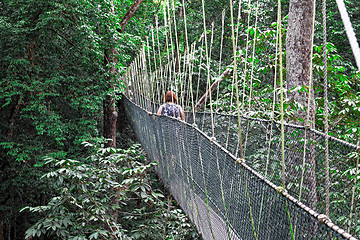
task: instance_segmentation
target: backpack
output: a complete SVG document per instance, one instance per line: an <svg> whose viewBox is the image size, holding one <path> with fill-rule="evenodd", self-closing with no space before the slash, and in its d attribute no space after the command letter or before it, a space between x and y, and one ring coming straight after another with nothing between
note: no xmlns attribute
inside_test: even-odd
<svg viewBox="0 0 360 240"><path fill-rule="evenodd" d="M163 105L162 108L161 114L167 116L178 118L180 118L180 109L178 105L173 103L167 103Z"/></svg>

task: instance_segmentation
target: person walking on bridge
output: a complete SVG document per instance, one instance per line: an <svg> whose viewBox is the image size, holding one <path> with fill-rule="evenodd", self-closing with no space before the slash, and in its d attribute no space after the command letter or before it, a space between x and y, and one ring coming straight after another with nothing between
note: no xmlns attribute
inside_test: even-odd
<svg viewBox="0 0 360 240"><path fill-rule="evenodd" d="M157 114L160 115L171 116L169 117L179 118L184 121L185 117L184 116L184 112L181 106L177 104L177 98L174 92L172 91L168 91L165 95L165 104L161 105L158 110Z"/></svg>

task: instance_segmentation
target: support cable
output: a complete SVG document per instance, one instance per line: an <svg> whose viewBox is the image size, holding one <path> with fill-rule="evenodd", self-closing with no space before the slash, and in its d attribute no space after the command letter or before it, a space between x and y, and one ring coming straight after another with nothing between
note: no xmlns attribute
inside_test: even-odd
<svg viewBox="0 0 360 240"><path fill-rule="evenodd" d="M239 83L238 82L237 65L236 46L234 29L234 25L233 8L232 0L230 0L231 23L232 29L232 40L233 50L234 64L233 65L234 71L233 70L236 93L236 102L237 106L238 124L238 135L240 147L240 158L243 159L242 143L241 134L241 120L242 114L240 114L239 99L239 91L238 87Z"/></svg>
<svg viewBox="0 0 360 240"><path fill-rule="evenodd" d="M180 58L181 60L180 54L178 36L176 16L175 5L175 0L173 0L172 3L173 17L174 27L175 43L175 47L176 51L174 55L175 56L176 54L176 58L174 58L174 75L176 90L178 93L179 99L178 98L179 102L180 105L184 105L183 98L182 88L181 73L181 67ZM179 91L181 92L179 94L178 90Z"/></svg>
<svg viewBox="0 0 360 240"><path fill-rule="evenodd" d="M210 80L210 58L208 49L207 36L207 30L206 25L204 0L202 0L202 5L203 21L205 44L205 49L207 64L207 83L209 87L209 92L210 90L210 85L211 87ZM214 137L215 133L214 132L214 119L213 114L212 99L211 94L209 95L211 120L212 133L212 137Z"/></svg>
<svg viewBox="0 0 360 240"><path fill-rule="evenodd" d="M275 67L274 72L275 70L274 77L273 94L273 98L271 116L269 139L268 149L267 153L265 170L264 177L267 178L267 175L270 158L271 146L273 129L274 121L276 97L277 76L278 58L279 33L281 35L281 31L279 21L281 22L280 16L278 16L277 25L276 40L275 49L276 47L275 54ZM257 233L258 231L258 235L260 231L260 225L262 213L264 197L264 193L262 193L262 197L261 201L259 217ZM280 5L279 8L281 7ZM279 10L278 13L279 15Z"/></svg>
<svg viewBox="0 0 360 240"><path fill-rule="evenodd" d="M241 9L242 4L242 0L239 1L238 10L237 21L236 32L235 30L236 36L236 43L238 43L239 33L239 29L241 17L241 13L242 7Z"/></svg>
<svg viewBox="0 0 360 240"><path fill-rule="evenodd" d="M251 0L248 0L248 12L249 10L247 23L246 40L245 57L244 69L243 80L243 89L242 106L242 114L244 114L245 97L246 89L247 70L248 64L247 65L248 58L249 39L250 17L251 19Z"/></svg>
<svg viewBox="0 0 360 240"><path fill-rule="evenodd" d="M280 65L280 71L279 69L280 77L280 100L281 116L280 114L281 122L281 152L282 158L281 156L282 162L282 180L283 188L285 188L285 159L284 140L284 98L283 79L283 74L282 67L283 69L282 56L282 36L280 31L279 38L279 45ZM278 3L280 14L278 13L278 24L280 24L279 28L281 29L281 20L279 20L279 18L281 19L281 12L280 8L281 4L281 0L278 0Z"/></svg>
<svg viewBox="0 0 360 240"><path fill-rule="evenodd" d="M159 75L158 77L159 70L157 65L156 56L156 47L154 33L154 28L152 24L151 29L152 47L153 58L155 70L154 82L155 81L154 85L155 91L154 89L154 94L153 98L154 103L155 103L157 99L156 98L159 93ZM159 103L160 105L160 102Z"/></svg>
<svg viewBox="0 0 360 240"><path fill-rule="evenodd" d="M190 70L190 74L189 78L190 86L191 99L192 105L193 119L193 123L195 126L196 122L195 107L194 102L193 85L192 79L193 71L193 64L195 51L196 43L195 41L192 45L191 55L189 63Z"/></svg>
<svg viewBox="0 0 360 240"><path fill-rule="evenodd" d="M322 0L322 9L323 31L323 59L324 67L323 65L324 79L324 117L325 123L324 121L325 129L325 150L326 172L326 181L325 179L326 195L325 197L326 201L326 214L329 218L330 208L330 199L329 194L330 196L329 190L330 186L329 165L329 127L328 120L329 116L328 109L328 85L327 62L327 36L326 31L327 33L326 14L326 0Z"/></svg>
<svg viewBox="0 0 360 240"><path fill-rule="evenodd" d="M202 34L199 40L200 42L201 40L200 56L199 67L198 78L197 85L196 98L196 102L198 102L199 94L200 81L201 77L202 61L202 55L204 43L203 36Z"/></svg>
<svg viewBox="0 0 360 240"><path fill-rule="evenodd" d="M151 66L151 57L150 50L149 37L147 36L146 38L147 42L147 46L148 60L149 72L150 78L148 83L149 85L149 92L150 98L153 103L156 102L154 100L155 93L153 84L157 85L156 84L156 78L154 77L156 74L156 67L153 72ZM151 104L150 102L150 109L148 109L148 111L152 112Z"/></svg>
<svg viewBox="0 0 360 240"><path fill-rule="evenodd" d="M160 67L160 84L159 82L160 88L161 88L161 84L163 81L164 76L163 75L164 71L162 63L162 60L160 48L159 32L159 28L158 15L156 15L156 22L157 38L157 42L158 52ZM159 93L159 103L160 105L162 101L161 100L162 92L160 92L165 90L164 89L163 87L162 90L160 89Z"/></svg>
<svg viewBox="0 0 360 240"><path fill-rule="evenodd" d="M222 24L220 40L220 54L219 61L218 76L220 76L221 72L222 57L223 45L224 28L225 16L225 8L222 12ZM216 102L216 112L218 112L219 96L220 83L218 87L217 85L217 90L216 97L217 101Z"/></svg>
<svg viewBox="0 0 360 240"><path fill-rule="evenodd" d="M248 101L248 111L250 114L251 110L251 106L253 87L254 69L255 56L256 44L257 22L258 24L258 9L259 1L257 0L256 4L255 17L254 36L253 42L254 40L252 51L252 61L250 79L250 86L249 84L250 91ZM248 138L250 123L248 120L247 125L247 129L245 137L244 150L244 155L246 155L247 142Z"/></svg>

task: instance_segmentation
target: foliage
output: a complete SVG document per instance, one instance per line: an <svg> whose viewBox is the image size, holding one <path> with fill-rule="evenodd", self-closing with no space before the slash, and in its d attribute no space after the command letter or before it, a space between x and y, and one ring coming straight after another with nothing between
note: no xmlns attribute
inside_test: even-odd
<svg viewBox="0 0 360 240"><path fill-rule="evenodd" d="M120 73L137 50L141 38L136 30L140 28L138 19L144 19L144 8L140 9L141 17L135 15L130 24L129 30L120 35L117 30L122 17L133 1L68 0L60 0L51 1L41 0L0 1L0 92L0 156L2 160L0 164L0 180L2 184L0 190L0 222L4 227L4 238L23 239L22 232L33 219L26 213L18 214L17 210L29 204L40 205L51 195L52 185L46 186L37 178L49 169L33 167L45 155L57 158L68 158L76 159L84 154L85 150L81 146L81 142L99 137L102 132L103 99L112 91L107 88L107 70L104 65L104 51L114 46L117 48L119 61L116 67ZM113 2L115 6L115 15L108 14ZM119 80L117 93L122 91L123 84Z"/></svg>
<svg viewBox="0 0 360 240"><path fill-rule="evenodd" d="M174 209L170 197L165 201L161 190L154 187L157 180L153 168L156 164L147 162L139 145L135 145L128 149L118 149L97 147L89 143L84 144L92 149L92 154L81 160L64 159L60 160L50 157L44 158L44 165L51 165L50 169L55 169L43 175L43 181L54 182L58 194L51 199L47 205L34 207L27 207L22 209L37 213L43 217L27 231L26 238L44 235L53 237L57 239L161 239L194 239L196 234L183 213L178 209Z"/></svg>

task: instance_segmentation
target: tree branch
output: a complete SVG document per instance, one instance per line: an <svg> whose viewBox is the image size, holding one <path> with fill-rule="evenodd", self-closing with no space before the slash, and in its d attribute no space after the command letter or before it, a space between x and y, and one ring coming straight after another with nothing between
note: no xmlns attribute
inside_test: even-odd
<svg viewBox="0 0 360 240"><path fill-rule="evenodd" d="M215 90L224 79L229 76L233 69L231 66L232 66L234 62L232 62L232 64L228 67L226 69L219 77L210 87L206 92L196 104L194 108L195 111L198 111L203 105L212 92L215 91Z"/></svg>
<svg viewBox="0 0 360 240"><path fill-rule="evenodd" d="M122 33L123 32L126 26L136 11L140 6L141 4L144 0L135 0L135 1L132 5L128 10L122 19L120 23L120 27L122 27L116 30L120 33Z"/></svg>

